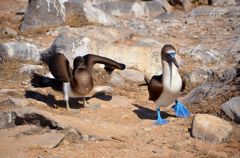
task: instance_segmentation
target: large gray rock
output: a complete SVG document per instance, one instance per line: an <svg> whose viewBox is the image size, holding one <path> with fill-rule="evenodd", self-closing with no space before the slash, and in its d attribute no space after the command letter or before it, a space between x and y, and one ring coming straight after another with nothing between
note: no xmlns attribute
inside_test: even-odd
<svg viewBox="0 0 240 158"><path fill-rule="evenodd" d="M235 97L231 99L223 104L222 105L222 109L226 114L228 116L235 121L235 122L240 123L240 97Z"/></svg>
<svg viewBox="0 0 240 158"><path fill-rule="evenodd" d="M32 60L38 62L40 59L40 55L41 53L44 49L39 46L35 45L35 44L22 41L12 41L14 42L9 42L2 45L4 46L2 46L4 49L7 57L14 58L19 58L25 60Z"/></svg>
<svg viewBox="0 0 240 158"><path fill-rule="evenodd" d="M48 52L43 53L43 58L47 58L48 54L54 50L63 53L67 58L71 65L73 60L76 56L83 56L89 53L98 55L106 57L123 63L132 68L137 69L141 71L150 75L154 74L161 69L161 58L160 54L161 48L163 44L155 40L151 39L140 39L132 44L130 45L126 44L122 41L130 39L131 37L131 31L125 28L102 27L98 28L94 28L90 30L84 30L80 28L68 29L70 28L63 28L60 30L62 32L55 40ZM56 32L52 32L52 34L56 34L57 30Z"/></svg>
<svg viewBox="0 0 240 158"><path fill-rule="evenodd" d="M192 125L192 136L199 139L213 143L221 143L227 140L228 137L231 133L233 128L230 123L226 121L215 116L210 115L206 114L196 114L194 117Z"/></svg>
<svg viewBox="0 0 240 158"><path fill-rule="evenodd" d="M221 88L224 87L224 84L222 83L206 82L208 83L204 83L192 90L188 95L184 97L184 101L183 102L187 104L193 105L194 104L201 104L206 98L210 97L214 98L215 95L221 94L222 90ZM227 89L230 87L226 86L225 89Z"/></svg>
<svg viewBox="0 0 240 158"><path fill-rule="evenodd" d="M21 25L20 30L20 31L24 32L25 31L32 31L46 28L59 26L64 24L65 13L65 9L63 3L68 0L31 0L27 10L24 16L24 19Z"/></svg>

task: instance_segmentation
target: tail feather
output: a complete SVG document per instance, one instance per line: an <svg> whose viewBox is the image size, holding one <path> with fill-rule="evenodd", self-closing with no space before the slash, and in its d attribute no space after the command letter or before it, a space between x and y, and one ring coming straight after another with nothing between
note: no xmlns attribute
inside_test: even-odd
<svg viewBox="0 0 240 158"><path fill-rule="evenodd" d="M62 82L57 80L53 78L46 77L36 73L32 73L31 76L31 81L30 81L32 86L35 87L39 87L43 88L46 87L50 87L55 90L58 91L62 91L62 87L63 83Z"/></svg>
<svg viewBox="0 0 240 158"><path fill-rule="evenodd" d="M144 77L145 83L137 85L140 86L148 86L150 81L146 76Z"/></svg>

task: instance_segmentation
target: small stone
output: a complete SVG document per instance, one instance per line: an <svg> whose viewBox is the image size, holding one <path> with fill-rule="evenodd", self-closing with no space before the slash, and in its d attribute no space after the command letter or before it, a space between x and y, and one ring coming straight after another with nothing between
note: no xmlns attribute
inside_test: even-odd
<svg viewBox="0 0 240 158"><path fill-rule="evenodd" d="M97 93L104 92L109 93L113 91L113 88L109 86L97 86L95 87L94 88L94 92Z"/></svg>
<svg viewBox="0 0 240 158"><path fill-rule="evenodd" d="M126 81L122 78L124 77L121 77L118 73L114 72L111 74L110 84L114 86L120 86L124 84L125 82Z"/></svg>
<svg viewBox="0 0 240 158"><path fill-rule="evenodd" d="M38 71L43 69L43 66L39 65L26 64L22 64L22 67L20 69L20 73L26 73L30 74L30 73Z"/></svg>
<svg viewBox="0 0 240 158"><path fill-rule="evenodd" d="M199 139L213 143L221 143L225 141L227 141L226 140L232 131L233 128L230 123L222 119L215 116L210 115L206 114L196 114L193 120L192 127L192 136Z"/></svg>

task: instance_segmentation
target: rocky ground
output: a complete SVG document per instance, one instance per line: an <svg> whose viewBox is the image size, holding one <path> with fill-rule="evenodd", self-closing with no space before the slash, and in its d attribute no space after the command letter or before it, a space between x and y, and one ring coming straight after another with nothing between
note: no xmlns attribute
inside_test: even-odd
<svg viewBox="0 0 240 158"><path fill-rule="evenodd" d="M77 157L212 157L236 158L240 156L240 138L239 113L234 113L233 118L223 112L221 106L232 98L240 96L240 68L237 64L239 60L239 38L240 24L238 11L240 6L218 8L208 16L203 15L189 16L185 15L202 14L202 6L198 6L191 12L175 11L176 15L163 15L153 19L121 17L119 27L107 26L96 24L89 24L80 28L60 27L28 33L20 32L19 28L23 17L22 10L27 6L26 1L1 0L0 11L0 43L5 46L11 42L21 41L36 44L38 48L32 46L30 50L21 43L15 47L22 48L18 53L26 50L33 54L29 60L5 57L0 67L0 135L1 139L0 146L0 157L23 157L54 158ZM93 92L89 95L91 104L101 104L93 108L84 108L75 101L74 108L80 108L80 112L71 112L66 110L62 94L49 88L35 88L30 83L32 70L44 75L48 73L47 66L38 61L32 52L49 48L53 44L66 46L63 50L73 50L69 47L72 38L85 39L77 48L82 51L90 50L95 53L104 52L106 56L122 61L126 61L128 66L124 72L115 71L110 77L101 68L97 67L93 74L95 86ZM150 77L158 67L159 58L156 54L164 43L171 43L175 45L179 53L178 60L181 64L180 70L187 82L186 89L180 98L191 111L192 115L188 119L176 118L170 106L162 109L163 115L170 122L162 127L152 124L156 118L155 104L148 100L147 88L138 86L143 80L144 75ZM200 127L195 129L193 123L197 124L195 116L200 113L212 115L222 119L215 122L203 132L206 136L199 135L199 139L195 138ZM153 69L149 70L149 65L144 65L146 61L152 61ZM125 55L131 54L133 59L126 60ZM91 43L86 46L86 39L92 39ZM121 56L116 52L112 53L111 51L122 51ZM207 5L204 13L210 13ZM150 57L146 55L149 51L152 53ZM235 105L240 105L236 98ZM98 89L104 89L103 93L98 91ZM60 40L54 42L55 38ZM138 57L134 56L138 52Z"/></svg>

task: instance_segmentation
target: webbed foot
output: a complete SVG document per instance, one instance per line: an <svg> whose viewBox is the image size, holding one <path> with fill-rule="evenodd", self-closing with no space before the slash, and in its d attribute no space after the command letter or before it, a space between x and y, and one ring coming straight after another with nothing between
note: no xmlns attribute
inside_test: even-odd
<svg viewBox="0 0 240 158"><path fill-rule="evenodd" d="M181 117L186 118L190 116L190 114L189 110L185 107L183 103L182 103L177 100L175 102L176 104L171 108L173 108L175 112L177 117Z"/></svg>

